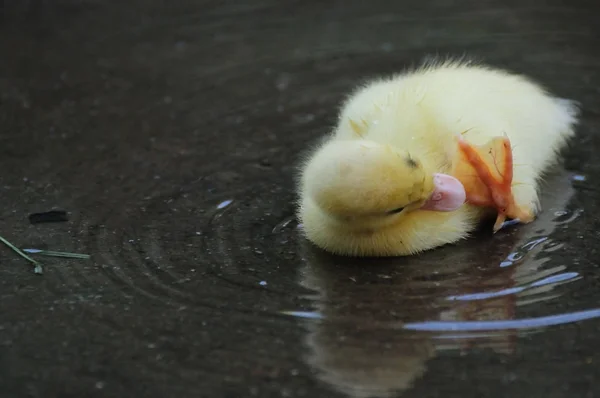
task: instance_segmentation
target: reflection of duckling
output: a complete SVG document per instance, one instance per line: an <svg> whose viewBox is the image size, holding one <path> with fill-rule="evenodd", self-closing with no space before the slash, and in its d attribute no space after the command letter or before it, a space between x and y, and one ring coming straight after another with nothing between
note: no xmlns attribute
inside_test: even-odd
<svg viewBox="0 0 600 398"><path fill-rule="evenodd" d="M299 275L299 284L311 291L312 309L318 320L306 319L302 321L302 329L307 331L305 342L307 350L304 358L320 380L333 389L353 398L382 397L421 396L424 387L432 395L436 395L430 384L440 376L434 369L428 373L429 361L443 351L448 351L444 357L457 356L471 349L489 349L504 356L513 355L518 335L544 330L519 331L514 329L468 332L459 326L463 322L482 322L528 318L527 309L517 309L535 300L546 301L555 299L552 290L558 283L521 292L508 293L516 287L526 285L561 271L562 267L553 266L543 254L542 243L510 267L497 267L506 257L542 236L549 236L559 224L555 220L554 212L566 209L574 191L566 174L557 173L546 180L549 193L542 198L542 204L547 211L541 214L536 223L500 237L500 245L483 237L478 245L459 245L456 249L444 248L400 261L392 258L368 259L369 267L364 267L365 259L355 258L342 259L316 248L305 240L299 240L298 251L306 262ZM399 324L414 324L428 321L448 321L454 324L445 332L416 332L400 329ZM485 299L451 300L447 298L507 291L507 294Z"/></svg>
<svg viewBox="0 0 600 398"><path fill-rule="evenodd" d="M401 320L408 321L426 318L436 318L439 308L430 301L421 299L423 291L431 292L431 288L420 288L404 281L412 281L412 271L421 272L424 267L409 268L409 277L403 273L401 278L388 275L389 279L378 278L379 271L387 273L395 266L393 259L379 259L367 269L361 266L360 259L352 259L339 262L339 258L317 249L305 241L300 241L299 249L306 261L300 275L300 284L312 292L311 297L315 300L312 306L322 319L317 322L310 320L304 320L302 329L306 330L305 343L307 352L304 358L318 379L334 390L350 398L385 398L398 397L426 373L427 363L435 354L435 342L428 333L418 333L402 331L394 327Z"/></svg>
<svg viewBox="0 0 600 398"><path fill-rule="evenodd" d="M496 231L507 217L531 222L538 210L538 181L542 173L557 160L559 151L573 132L577 114L575 105L570 101L552 97L541 88L524 78L493 69L456 62L446 62L427 66L411 73L377 81L360 89L346 102L333 136L323 143L304 163L301 177L299 215L307 238L322 248L338 254L383 256L413 254L465 238L491 209L497 211Z"/></svg>

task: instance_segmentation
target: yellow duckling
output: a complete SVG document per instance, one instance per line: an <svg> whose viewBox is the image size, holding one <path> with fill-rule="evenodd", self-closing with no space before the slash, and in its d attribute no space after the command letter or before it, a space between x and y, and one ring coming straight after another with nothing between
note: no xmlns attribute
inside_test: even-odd
<svg viewBox="0 0 600 398"><path fill-rule="evenodd" d="M574 102L554 97L529 79L481 65L454 61L427 64L413 71L388 78L379 79L359 88L345 102L333 134L312 151L303 163L299 183L299 216L306 238L323 249L337 254L360 256L393 256L414 254L466 238L491 211L497 214L494 231L498 231L507 217L525 223L533 221L539 209L538 182L543 173L558 160L558 152L573 134L578 112Z"/></svg>

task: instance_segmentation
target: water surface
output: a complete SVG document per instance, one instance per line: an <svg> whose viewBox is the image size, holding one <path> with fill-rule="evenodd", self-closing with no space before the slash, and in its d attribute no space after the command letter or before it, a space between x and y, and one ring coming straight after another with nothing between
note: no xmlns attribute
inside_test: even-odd
<svg viewBox="0 0 600 398"><path fill-rule="evenodd" d="M199 1L142 1L116 2L63 0L58 2L4 1L0 11L0 196L0 234L21 247L89 253L90 261L44 258L45 274L36 276L24 261L3 248L0 254L0 389L6 397L142 396L147 397L526 397L591 397L600 393L594 382L598 375L598 242L599 117L598 27L594 2L526 1L410 2L372 1L320 2L240 1L234 3ZM339 103L356 83L370 76L395 72L431 54L466 54L533 76L561 96L582 102L584 114L577 138L566 151L565 171L544 186L544 213L533 225L511 227L496 236L484 231L474 239L409 259L340 259L318 251L301 239L294 216L294 172L301 154L334 124ZM28 215L56 209L68 210L69 222L30 225Z"/></svg>

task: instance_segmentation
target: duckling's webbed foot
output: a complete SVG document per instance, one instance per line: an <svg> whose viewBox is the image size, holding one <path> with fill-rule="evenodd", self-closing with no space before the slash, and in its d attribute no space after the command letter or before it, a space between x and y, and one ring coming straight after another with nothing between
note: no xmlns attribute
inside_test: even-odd
<svg viewBox="0 0 600 398"><path fill-rule="evenodd" d="M513 170L513 163L512 150L508 136L494 138L484 145L480 146L475 146L468 143L463 139L459 138L459 147L463 157L478 177L479 181L472 179L467 189L467 201L474 205L494 207L499 212L494 227L494 232L498 231L503 225L507 218L517 219L522 223L528 223L534 220L534 215L532 209L517 205L512 192ZM465 174L463 166L463 175Z"/></svg>

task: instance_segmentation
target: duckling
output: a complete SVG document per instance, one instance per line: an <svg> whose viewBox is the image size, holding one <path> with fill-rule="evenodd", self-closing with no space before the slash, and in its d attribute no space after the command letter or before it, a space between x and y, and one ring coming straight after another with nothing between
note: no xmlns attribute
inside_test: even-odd
<svg viewBox="0 0 600 398"><path fill-rule="evenodd" d="M579 112L576 102L552 96L543 87L526 77L468 61L446 60L426 63L419 67L394 76L375 79L355 89L343 104L334 131L311 150L301 163L298 181L298 217L305 237L320 248L339 255L360 256L400 256L416 254L469 237L482 220L495 214L494 233L509 219L522 223L531 223L539 212L539 182L544 173L559 160L559 152L573 135Z"/></svg>

